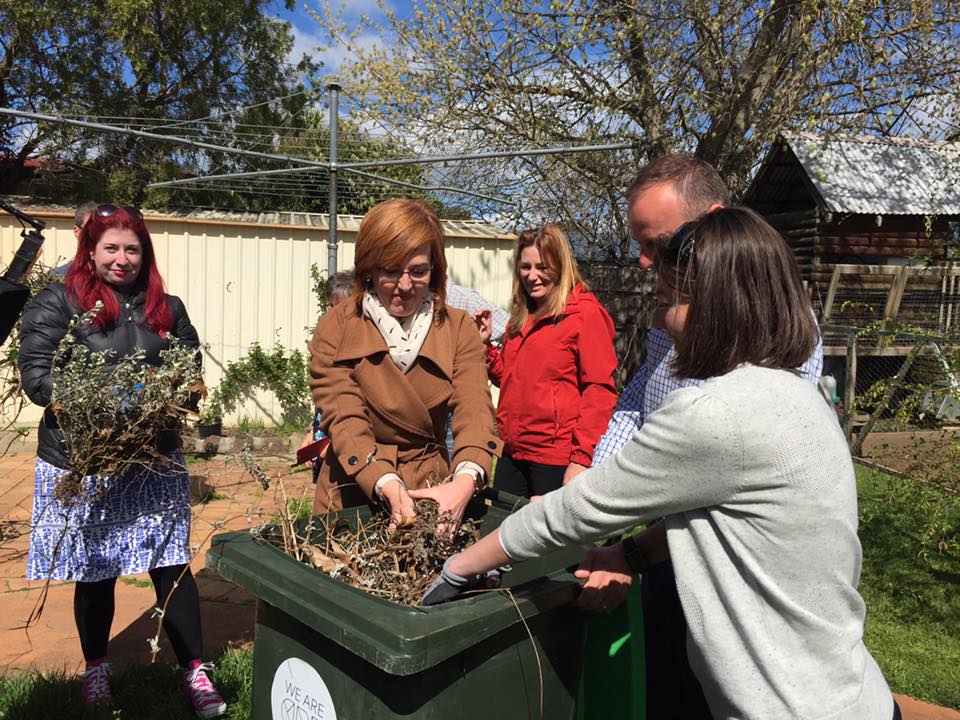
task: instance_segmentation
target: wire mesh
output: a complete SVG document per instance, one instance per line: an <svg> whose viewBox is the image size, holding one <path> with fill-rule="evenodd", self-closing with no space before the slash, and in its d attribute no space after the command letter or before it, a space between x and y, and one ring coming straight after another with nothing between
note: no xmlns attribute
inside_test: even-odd
<svg viewBox="0 0 960 720"><path fill-rule="evenodd" d="M820 327L825 343L824 375L834 377L845 429L855 450L861 448L866 437L873 431L909 431L960 423L960 339L925 333L915 330L881 330L874 327L859 328L826 324ZM841 352L838 344L827 345L826 338L844 338Z"/></svg>

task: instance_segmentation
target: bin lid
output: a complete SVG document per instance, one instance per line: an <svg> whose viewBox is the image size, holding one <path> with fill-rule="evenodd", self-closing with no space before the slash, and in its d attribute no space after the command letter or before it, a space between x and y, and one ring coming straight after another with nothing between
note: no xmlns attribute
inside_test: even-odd
<svg viewBox="0 0 960 720"><path fill-rule="evenodd" d="M428 608L403 606L367 593L332 578L244 531L216 535L206 556L208 567L382 670L395 675L411 675L438 664L501 631L534 616L576 600L580 584L564 569L583 558L583 548L569 548L519 564L503 578L513 593L516 605L505 592L490 592ZM484 517L482 532L491 532L513 508L502 493Z"/></svg>

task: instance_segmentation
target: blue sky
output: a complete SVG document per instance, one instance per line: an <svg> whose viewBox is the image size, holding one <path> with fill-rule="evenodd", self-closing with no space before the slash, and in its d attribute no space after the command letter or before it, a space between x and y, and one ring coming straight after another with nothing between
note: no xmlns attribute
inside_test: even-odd
<svg viewBox="0 0 960 720"><path fill-rule="evenodd" d="M333 48L318 55L313 49L320 43L319 25L308 12L307 8L318 9L322 4L314 0L298 0L294 11L289 11L279 3L274 7L273 14L292 23L295 42L292 60L298 60L305 51L324 61L327 70L336 71L346 54ZM342 3L342 19L347 22L358 19L362 16L367 16L375 20L384 18L378 0L348 0ZM410 12L410 0L387 0L386 5L401 17ZM377 42L378 36L370 33L360 37L360 43L369 44ZM330 3L332 7L337 8L336 0Z"/></svg>

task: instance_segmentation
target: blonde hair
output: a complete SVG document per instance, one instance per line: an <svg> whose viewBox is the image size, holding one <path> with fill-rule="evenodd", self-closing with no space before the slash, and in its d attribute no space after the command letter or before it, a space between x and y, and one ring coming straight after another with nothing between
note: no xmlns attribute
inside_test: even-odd
<svg viewBox="0 0 960 720"><path fill-rule="evenodd" d="M565 309L569 295L578 284L588 289L579 272L566 235L556 224L548 223L539 228L523 231L519 234L515 249L512 306L507 331L508 336L519 334L531 316L538 320L544 317L559 316ZM539 309L533 299L527 294L520 277L520 260L523 250L534 245L540 253L541 261L548 269L555 284Z"/></svg>
<svg viewBox="0 0 960 720"><path fill-rule="evenodd" d="M362 314L361 305L363 294L370 286L376 273L383 268L396 267L420 246L429 245L432 267L429 284L434 300L434 319L439 324L446 316L446 261L444 252L445 238L442 226L436 213L430 205L420 200L395 198L380 203L367 212L359 228L355 249L354 286L351 298L356 304L357 315Z"/></svg>

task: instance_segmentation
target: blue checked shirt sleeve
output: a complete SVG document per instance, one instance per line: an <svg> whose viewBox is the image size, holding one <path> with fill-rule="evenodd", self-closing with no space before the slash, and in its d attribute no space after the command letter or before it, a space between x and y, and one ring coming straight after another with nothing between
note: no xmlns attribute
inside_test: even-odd
<svg viewBox="0 0 960 720"><path fill-rule="evenodd" d="M645 362L636 373L622 393L614 410L605 433L598 442L593 455L592 465L597 465L607 458L617 453L643 425L644 419L643 402L648 376L648 366Z"/></svg>
<svg viewBox="0 0 960 720"><path fill-rule="evenodd" d="M812 383L817 384L822 374L823 364L823 347L822 336L819 332L819 327L818 332L817 342L813 352L806 362L803 363L798 369L801 375Z"/></svg>
<svg viewBox="0 0 960 720"><path fill-rule="evenodd" d="M669 363L673 356L673 345L666 331L651 328L648 334L646 359L624 391L614 411L606 432L598 443L593 456L593 465L597 465L620 450L643 425L646 415L657 410L669 392L684 385L670 370ZM696 385L701 381L691 381Z"/></svg>
<svg viewBox="0 0 960 720"><path fill-rule="evenodd" d="M509 318L508 313L490 302L475 290L448 281L447 288L446 303L450 306L465 310L471 315L480 309L491 309L493 330L491 340L498 341L503 338Z"/></svg>

